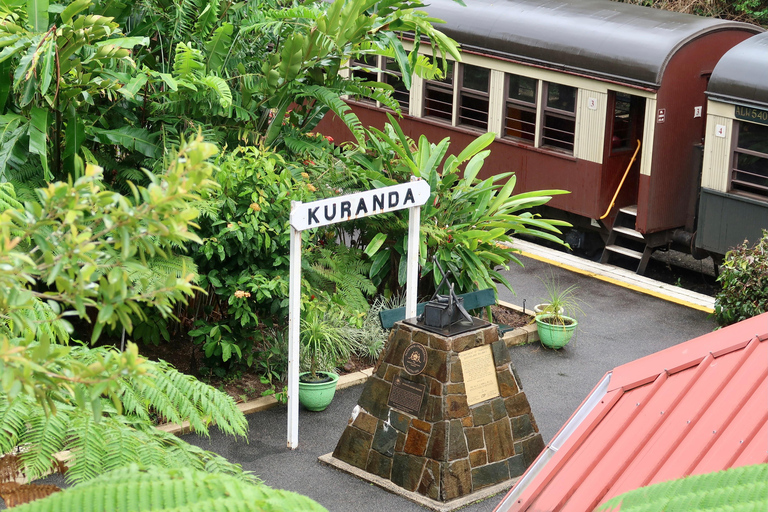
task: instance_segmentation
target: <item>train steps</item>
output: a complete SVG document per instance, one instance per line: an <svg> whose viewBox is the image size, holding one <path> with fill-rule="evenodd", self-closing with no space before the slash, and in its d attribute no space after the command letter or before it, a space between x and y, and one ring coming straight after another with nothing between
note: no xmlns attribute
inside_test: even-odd
<svg viewBox="0 0 768 512"><path fill-rule="evenodd" d="M629 261L638 261L635 272L640 275L644 274L653 249L647 242L643 234L634 229L637 216L637 205L620 208L610 232L603 251L600 262L606 264L611 259L621 260L622 263ZM619 261L613 263L620 267Z"/></svg>

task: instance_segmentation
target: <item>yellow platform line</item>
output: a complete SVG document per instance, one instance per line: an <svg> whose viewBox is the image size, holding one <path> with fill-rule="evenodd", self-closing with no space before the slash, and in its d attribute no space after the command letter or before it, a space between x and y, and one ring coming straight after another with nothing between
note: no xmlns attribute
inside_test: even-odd
<svg viewBox="0 0 768 512"><path fill-rule="evenodd" d="M518 248L519 254L526 257L580 274L584 275L606 282L628 289L642 293L671 302L704 312L710 313L714 313L714 309L710 307L698 304L664 293L652 290L611 277L587 270L565 263L525 251Z"/></svg>

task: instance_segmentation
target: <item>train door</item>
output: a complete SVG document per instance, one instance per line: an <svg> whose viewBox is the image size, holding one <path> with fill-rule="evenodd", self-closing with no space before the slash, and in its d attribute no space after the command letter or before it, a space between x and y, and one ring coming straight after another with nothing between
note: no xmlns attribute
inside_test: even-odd
<svg viewBox="0 0 768 512"><path fill-rule="evenodd" d="M642 137L645 112L645 98L620 92L609 91L606 130L606 142L603 179L603 189L601 195L601 201L607 208L614 196L618 192L612 212L624 206L636 205L637 201L641 152L639 150L624 182L619 189L620 183L638 148L638 142Z"/></svg>

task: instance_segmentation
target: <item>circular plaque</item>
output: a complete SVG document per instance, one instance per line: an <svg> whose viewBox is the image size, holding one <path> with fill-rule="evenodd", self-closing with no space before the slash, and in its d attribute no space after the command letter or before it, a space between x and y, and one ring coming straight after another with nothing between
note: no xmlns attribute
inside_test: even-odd
<svg viewBox="0 0 768 512"><path fill-rule="evenodd" d="M411 375L418 375L425 369L427 362L427 355L425 347L418 343L411 343L405 350L403 356L403 365L407 373Z"/></svg>

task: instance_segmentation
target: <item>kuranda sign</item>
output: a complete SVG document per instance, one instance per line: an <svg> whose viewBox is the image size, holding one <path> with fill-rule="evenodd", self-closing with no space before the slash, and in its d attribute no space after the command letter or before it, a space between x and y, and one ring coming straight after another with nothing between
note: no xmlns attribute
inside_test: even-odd
<svg viewBox="0 0 768 512"><path fill-rule="evenodd" d="M411 182L307 203L293 202L290 220L291 226L298 231L319 227L364 217L423 205L429 197L431 191L428 183L422 180L417 180Z"/></svg>

